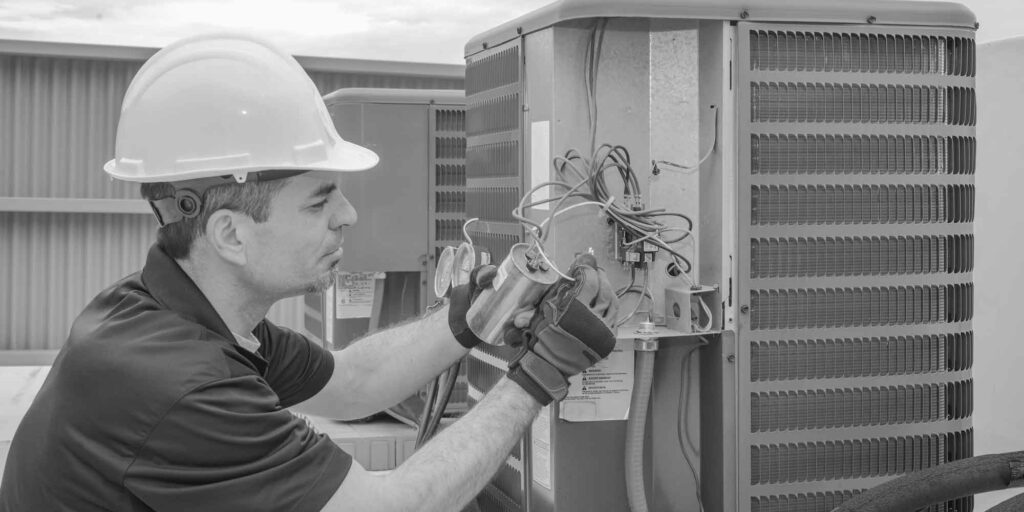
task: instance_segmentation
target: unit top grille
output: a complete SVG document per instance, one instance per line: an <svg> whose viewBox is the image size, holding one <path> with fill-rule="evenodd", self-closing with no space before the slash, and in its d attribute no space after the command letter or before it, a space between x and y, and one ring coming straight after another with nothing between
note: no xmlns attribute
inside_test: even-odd
<svg viewBox="0 0 1024 512"><path fill-rule="evenodd" d="M750 32L751 70L770 71L804 71L927 74L975 76L975 44L972 39L955 37L893 34L875 34L840 32L758 30Z"/></svg>

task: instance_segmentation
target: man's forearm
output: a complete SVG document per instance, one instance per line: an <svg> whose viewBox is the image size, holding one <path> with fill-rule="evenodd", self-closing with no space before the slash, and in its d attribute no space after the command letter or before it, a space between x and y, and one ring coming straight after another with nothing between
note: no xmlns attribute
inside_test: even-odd
<svg viewBox="0 0 1024 512"><path fill-rule="evenodd" d="M335 372L344 372L348 386L344 392L348 397L346 414L353 414L353 407L359 410L359 414L368 415L388 407L409 396L469 352L456 342L448 325L446 307L442 309L419 320L369 335L341 351L335 353Z"/></svg>
<svg viewBox="0 0 1024 512"><path fill-rule="evenodd" d="M496 472L538 413L541 405L515 383L503 377L489 393L462 418L446 428L388 476L388 484L408 491L399 499L408 499L408 503L396 504L396 510L443 511L458 510L476 496Z"/></svg>

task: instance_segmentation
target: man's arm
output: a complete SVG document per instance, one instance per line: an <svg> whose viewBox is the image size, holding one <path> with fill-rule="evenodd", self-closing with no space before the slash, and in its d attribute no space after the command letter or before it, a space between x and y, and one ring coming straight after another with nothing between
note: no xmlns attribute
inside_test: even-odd
<svg viewBox="0 0 1024 512"><path fill-rule="evenodd" d="M335 419L355 419L365 417L391 406L414 393L469 351L456 341L447 322L449 308L445 307L419 320L369 335L343 350L332 352L336 366L330 380L318 394L292 408L300 412Z"/></svg>
<svg viewBox="0 0 1024 512"><path fill-rule="evenodd" d="M509 454L539 411L541 405L517 384L503 377L488 394L461 419L446 428L392 472L383 476L373 475L354 463L346 478L322 511L329 512L375 510L380 512L403 511L429 511L447 512L459 510L483 488Z"/></svg>

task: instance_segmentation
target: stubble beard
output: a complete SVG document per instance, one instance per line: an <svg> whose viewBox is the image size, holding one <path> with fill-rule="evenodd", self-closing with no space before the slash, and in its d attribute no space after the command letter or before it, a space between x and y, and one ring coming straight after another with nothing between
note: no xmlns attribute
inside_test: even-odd
<svg viewBox="0 0 1024 512"><path fill-rule="evenodd" d="M307 288L306 292L307 294L320 293L326 290L334 285L336 281L338 273L340 272L338 264L335 264L326 272L320 276Z"/></svg>

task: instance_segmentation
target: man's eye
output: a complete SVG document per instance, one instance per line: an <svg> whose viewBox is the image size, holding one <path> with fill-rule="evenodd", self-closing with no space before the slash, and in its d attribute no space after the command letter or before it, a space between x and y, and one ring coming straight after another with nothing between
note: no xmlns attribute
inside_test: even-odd
<svg viewBox="0 0 1024 512"><path fill-rule="evenodd" d="M311 206L310 208L315 209L320 209L324 207L328 201L326 199L322 201Z"/></svg>

